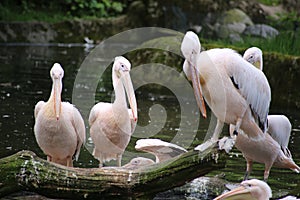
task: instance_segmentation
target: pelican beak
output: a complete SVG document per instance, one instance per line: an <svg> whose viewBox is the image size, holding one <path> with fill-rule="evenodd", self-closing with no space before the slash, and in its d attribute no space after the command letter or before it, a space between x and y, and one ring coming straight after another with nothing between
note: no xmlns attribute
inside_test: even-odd
<svg viewBox="0 0 300 200"><path fill-rule="evenodd" d="M59 120L61 109L61 80L59 79L54 79L54 102L55 100L54 104L54 108L56 119Z"/></svg>
<svg viewBox="0 0 300 200"><path fill-rule="evenodd" d="M129 73L130 72L125 72L122 79L123 81L124 86L126 91L129 103L132 113L133 118L136 123L137 119L137 106L136 99L132 83Z"/></svg>
<svg viewBox="0 0 300 200"><path fill-rule="evenodd" d="M207 117L206 113L206 109L205 104L202 93L202 90L200 82L200 76L198 71L195 66L188 61L190 68L191 76L191 80L193 85L194 93L197 103L198 106L201 112L203 117L205 118Z"/></svg>
<svg viewBox="0 0 300 200"><path fill-rule="evenodd" d="M251 194L249 190L249 189L246 188L242 186L241 186L239 187L238 187L226 193L215 198L214 200L231 200L246 199L250 199L248 200L254 199Z"/></svg>
<svg viewBox="0 0 300 200"><path fill-rule="evenodd" d="M253 64L257 69L261 69L261 62L259 61L254 62Z"/></svg>

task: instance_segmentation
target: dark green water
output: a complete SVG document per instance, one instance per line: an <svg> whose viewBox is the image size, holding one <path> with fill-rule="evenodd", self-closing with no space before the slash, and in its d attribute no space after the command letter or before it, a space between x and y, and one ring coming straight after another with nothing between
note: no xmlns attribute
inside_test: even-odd
<svg viewBox="0 0 300 200"><path fill-rule="evenodd" d="M60 62L65 70L65 76L63 80L64 87L62 97L64 101L72 101L72 94L77 71L85 57L86 57L90 51L81 46L41 46L14 45L10 46L0 46L0 158L10 155L18 151L25 149L34 151L41 157L46 158L36 143L33 131L34 121L33 112L35 104L40 100L47 100L49 96L52 82L49 75L49 71L54 62ZM166 141L175 141L172 139L179 135L186 148L191 148L203 140L209 124L209 119L200 118L196 105L192 106L189 111L195 118L190 118L189 116L181 115L181 109L176 95L166 87L158 87L154 84L148 84L137 88L136 93L138 105L139 126L135 132L123 158L123 164L127 162L133 157L138 155L145 156L143 153L139 153L134 150L135 141L146 137L159 138ZM273 168L268 181L273 191L275 197L284 196L288 194L300 197L300 175L289 170ZM285 114L290 120L293 126L289 147L293 155L294 161L300 165L300 114L297 109L289 106L283 106L279 107L273 104L270 113L275 114ZM246 165L241 153L234 149L231 154L233 156L227 162L227 167L221 171L209 173L209 176L224 174L226 180L237 183L242 180ZM99 83L96 94L95 101L111 101L113 95L110 77L111 71L108 69ZM88 150L84 149L81 153L79 161L74 164L79 167L98 167L98 162L92 156ZM257 178L262 179L263 175L264 166L260 164L255 164L251 178ZM185 104L194 104L194 99L185 98ZM180 197L191 195L188 191L183 192ZM272 94L272 98L279 99L283 97L276 96L276 92ZM224 135L228 134L226 125L223 130ZM295 99L292 93L288 93L285 98L291 96ZM86 146L89 149L91 145L89 141ZM191 127L184 129L184 133L180 132L184 127ZM192 137L194 143L189 145ZM153 124L151 128L147 128L149 124ZM173 194L173 198L176 198L178 194ZM201 120L198 127L197 120ZM155 133L149 132L155 130ZM293 91L288 89L285 91ZM293 87L300 87L296 85Z"/></svg>

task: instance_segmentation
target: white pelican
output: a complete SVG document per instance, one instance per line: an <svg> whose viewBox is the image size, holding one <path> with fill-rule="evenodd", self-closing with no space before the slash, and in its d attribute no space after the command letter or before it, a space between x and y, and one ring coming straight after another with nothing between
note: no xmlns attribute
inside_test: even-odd
<svg viewBox="0 0 300 200"><path fill-rule="evenodd" d="M192 81L196 99L203 116L206 117L205 104L202 96L202 92L207 103L217 118L217 124L210 142L214 142L218 140L219 135L222 130L224 123L236 125L235 134L241 129L245 131L250 137L257 140L262 138L267 126L267 118L271 97L271 93L269 84L264 74L242 58L239 54L230 49L211 49L200 53L201 46L197 35L189 30L184 37L181 46L181 50L185 58L183 69L187 77ZM256 121L258 122L259 126L257 125ZM195 149L202 149L198 147Z"/></svg>
<svg viewBox="0 0 300 200"><path fill-rule="evenodd" d="M256 179L252 179L252 180L243 181L240 185L240 186L215 198L214 200L238 199L241 200L245 199L252 200L268 200L272 197L272 193L271 189L268 184L262 181Z"/></svg>
<svg viewBox="0 0 300 200"><path fill-rule="evenodd" d="M250 63L260 70L262 71L263 69L263 55L261 49L260 49L256 47L250 47L252 48L248 48L244 53L243 58Z"/></svg>
<svg viewBox="0 0 300 200"><path fill-rule="evenodd" d="M112 160L112 159L117 160L117 165L121 166L122 155L130 140L132 134L134 130L137 119L137 106L134 91L129 73L131 68L131 63L125 58L121 56L115 58L112 70L112 79L115 92L115 99L114 103L104 103L102 102L98 103L92 108L89 116L90 132L91 137L95 146L93 152L93 156L99 160L99 166L102 167L104 162ZM126 91L131 110L128 110L124 88ZM128 111L132 112L130 115Z"/></svg>
<svg viewBox="0 0 300 200"><path fill-rule="evenodd" d="M288 147L289 140L291 132L291 124L289 120L286 116L282 115L269 115L268 118L268 133L278 142L285 153L286 155L290 154ZM243 58L256 67L261 70L263 70L263 56L262 52L259 48L255 47L251 47L244 52Z"/></svg>
<svg viewBox="0 0 300 200"><path fill-rule="evenodd" d="M139 139L136 143L135 149L140 151L144 151L153 154L156 158L156 163L161 162L177 156L186 152L187 152L187 150L177 145L163 141L159 139Z"/></svg>
<svg viewBox="0 0 300 200"><path fill-rule="evenodd" d="M130 162L122 166L122 168L130 169L131 170L135 170L142 167L148 166L156 163L151 159L142 157L136 157L138 158L133 158Z"/></svg>
<svg viewBox="0 0 300 200"><path fill-rule="evenodd" d="M34 131L37 142L40 147L47 156L47 160L67 166L73 166L72 159L74 155L77 161L81 147L85 142L85 126L82 117L77 109L71 104L67 102L61 102L62 80L64 72L60 64L55 63L50 71L50 75L53 82L51 94L48 102L40 101L36 104L34 113L35 119Z"/></svg>

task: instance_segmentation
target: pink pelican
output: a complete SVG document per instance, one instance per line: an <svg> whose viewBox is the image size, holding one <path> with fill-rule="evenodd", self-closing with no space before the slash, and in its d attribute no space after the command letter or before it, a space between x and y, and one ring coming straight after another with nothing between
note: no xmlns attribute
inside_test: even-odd
<svg viewBox="0 0 300 200"><path fill-rule="evenodd" d="M268 184L262 181L255 179L250 179L252 180L243 181L240 185L240 186L215 198L214 200L222 200L237 199L241 200L245 199L254 200L268 200L272 197L272 193L271 189Z"/></svg>
<svg viewBox="0 0 300 200"><path fill-rule="evenodd" d="M115 99L114 103L107 103L101 102L96 104L91 110L89 118L90 130L90 134L94 144L93 156L100 161L99 167L102 167L104 162L112 160L112 159L117 160L117 165L121 166L122 155L130 140L132 134L134 130L137 119L137 105L133 87L129 73L131 68L131 64L125 57L120 56L115 58L112 70L112 80L115 93ZM124 88L125 88L130 106L131 110L128 110Z"/></svg>
<svg viewBox="0 0 300 200"><path fill-rule="evenodd" d="M223 127L224 123L235 125L235 135L242 129L247 133L250 138L257 140L262 139L267 126L267 118L271 97L271 93L269 84L263 72L254 67L233 50L229 49L213 49L200 52L201 45L197 35L189 30L184 37L181 46L181 50L185 58L183 69L188 79L192 81L195 95L198 105L203 116L206 117L204 98L214 114L217 118L217 123L212 137L208 142L212 143L216 142ZM203 144L195 148L200 151Z"/></svg>
<svg viewBox="0 0 300 200"><path fill-rule="evenodd" d="M300 169L294 162L292 158L291 154L288 148L288 144L291 131L291 126L290 122L286 116L282 115L270 115L267 117L268 121L268 128L266 136L264 140L253 141L244 134L240 134L237 136L235 145L243 154L247 162L247 167L245 175L244 180L248 179L249 176L252 170L253 161L259 162L265 164L264 180L267 181L271 168L273 165L278 167L287 168L299 173ZM262 68L262 51L256 47L252 47L246 51L243 58L261 70ZM230 124L230 133L233 137L234 126Z"/></svg>
<svg viewBox="0 0 300 200"><path fill-rule="evenodd" d="M81 147L85 142L85 127L83 119L78 110L71 104L67 102L61 102L62 80L64 73L64 71L59 63L55 63L50 71L50 75L53 82L51 94L48 102L40 101L36 104L34 113L35 117L34 133L38 144L43 151L47 156L47 160L67 166L72 167L73 165L73 155L77 161L78 159Z"/></svg>

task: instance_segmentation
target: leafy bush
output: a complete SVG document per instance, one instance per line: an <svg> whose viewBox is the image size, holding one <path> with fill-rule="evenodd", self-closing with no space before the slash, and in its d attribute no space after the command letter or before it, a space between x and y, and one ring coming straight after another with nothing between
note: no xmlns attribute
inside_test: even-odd
<svg viewBox="0 0 300 200"><path fill-rule="evenodd" d="M124 5L120 2L109 0L92 0L88 1L84 0L65 0L65 5L64 5L67 11L68 12L73 16L79 16L77 17L86 16L104 17L115 16L121 13L122 13L123 9L125 5Z"/></svg>

